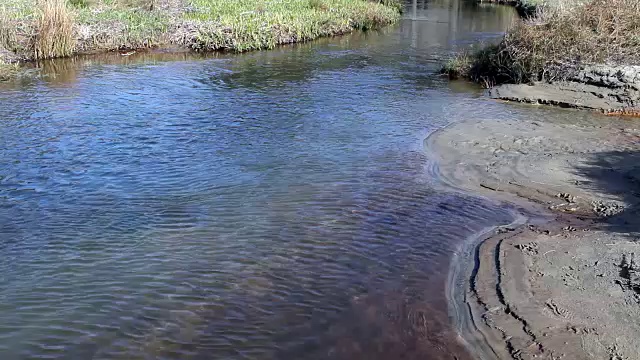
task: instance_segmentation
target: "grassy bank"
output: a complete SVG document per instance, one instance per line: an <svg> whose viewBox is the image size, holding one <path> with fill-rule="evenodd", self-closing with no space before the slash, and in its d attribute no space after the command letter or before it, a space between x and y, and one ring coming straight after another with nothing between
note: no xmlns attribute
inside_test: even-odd
<svg viewBox="0 0 640 360"><path fill-rule="evenodd" d="M79 53L128 49L140 49L161 46L178 46L200 51L226 50L243 51L272 48L280 44L307 41L320 37L342 34L357 29L369 29L391 24L399 18L400 1L396 0L154 0L6 0L0 7L0 62L8 63L17 61L61 57Z"/></svg>
<svg viewBox="0 0 640 360"><path fill-rule="evenodd" d="M229 49L240 51L271 48L277 45L311 40L320 37L346 33L356 29L369 29L389 24L397 19L398 13L396 8L379 3L359 0L298 0L276 1L236 0L232 2L225 0L191 0L195 10L184 15L187 20L175 34L179 36L174 42L198 50L210 50Z"/></svg>
<svg viewBox="0 0 640 360"><path fill-rule="evenodd" d="M19 70L19 68L17 64L12 64L0 63L0 81L2 81L10 79L14 77L18 74Z"/></svg>
<svg viewBox="0 0 640 360"><path fill-rule="evenodd" d="M509 30L498 44L486 46L460 54L445 66L444 71L452 77L465 77L489 86L502 83L525 83L535 81L547 81L562 80L572 76L583 66L593 64L624 65L640 65L640 0L589 0L582 3L559 3L555 6L545 6L537 12L535 17L520 22Z"/></svg>

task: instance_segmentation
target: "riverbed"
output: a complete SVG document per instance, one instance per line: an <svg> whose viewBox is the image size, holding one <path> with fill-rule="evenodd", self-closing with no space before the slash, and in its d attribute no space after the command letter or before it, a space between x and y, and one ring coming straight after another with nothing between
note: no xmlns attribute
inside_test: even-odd
<svg viewBox="0 0 640 360"><path fill-rule="evenodd" d="M451 325L445 291L450 260L466 239L490 227L511 222L517 216L511 206L447 189L436 175L423 139L448 124L474 117L512 119L531 117L531 109L490 101L481 89L465 82L451 82L436 74L445 58L464 45L496 38L516 18L512 8L452 0L409 3L403 21L395 27L247 54L140 53L125 57L114 54L53 61L40 64L41 77L0 84L0 359L144 359L301 359L470 358Z"/></svg>

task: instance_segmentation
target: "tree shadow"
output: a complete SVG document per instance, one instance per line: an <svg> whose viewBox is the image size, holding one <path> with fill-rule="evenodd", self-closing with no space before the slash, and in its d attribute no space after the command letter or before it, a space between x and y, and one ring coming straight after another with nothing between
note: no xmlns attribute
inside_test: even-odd
<svg viewBox="0 0 640 360"><path fill-rule="evenodd" d="M623 150L625 151L610 151L591 154L588 158L575 168L575 173L579 178L578 187L596 194L602 199L593 204L593 209L599 216L598 223L606 230L614 232L623 233L636 240L640 234L640 223L639 219L640 207L640 151Z"/></svg>

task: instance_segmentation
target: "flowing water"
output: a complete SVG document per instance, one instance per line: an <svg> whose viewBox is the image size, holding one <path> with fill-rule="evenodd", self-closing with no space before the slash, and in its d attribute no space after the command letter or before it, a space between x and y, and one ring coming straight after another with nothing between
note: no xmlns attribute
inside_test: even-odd
<svg viewBox="0 0 640 360"><path fill-rule="evenodd" d="M430 169L423 141L429 133L451 122L473 116L515 116L524 111L485 99L480 89L465 83L451 83L434 73L457 47L497 37L515 18L511 8L436 0L409 5L403 22L380 32L361 33L263 52L238 55L141 54L129 57L99 56L43 63L43 78L0 86L0 359L441 359L468 358L449 325L445 289L450 257L467 237L491 225L511 221L510 211L484 200L444 191Z"/></svg>

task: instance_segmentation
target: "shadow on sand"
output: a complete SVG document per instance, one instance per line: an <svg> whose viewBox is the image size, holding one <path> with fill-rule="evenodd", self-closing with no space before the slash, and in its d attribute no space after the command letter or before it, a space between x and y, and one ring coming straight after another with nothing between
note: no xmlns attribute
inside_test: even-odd
<svg viewBox="0 0 640 360"><path fill-rule="evenodd" d="M640 212L640 151L616 151L602 152L591 154L581 165L576 166L575 174L584 179L580 182L578 186L602 195L605 201L595 204L596 212L603 216L600 222L604 230L624 234L630 237L635 241L640 238L640 220L638 216Z"/></svg>

